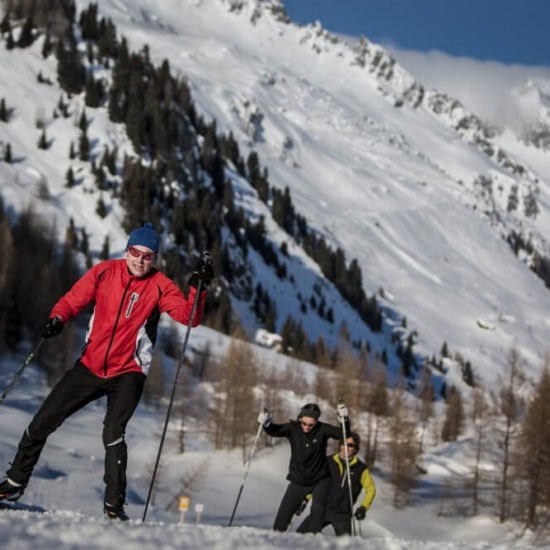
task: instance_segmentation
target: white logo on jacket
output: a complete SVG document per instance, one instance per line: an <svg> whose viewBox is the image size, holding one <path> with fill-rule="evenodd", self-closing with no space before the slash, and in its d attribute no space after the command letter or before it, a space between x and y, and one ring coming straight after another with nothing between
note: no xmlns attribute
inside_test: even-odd
<svg viewBox="0 0 550 550"><path fill-rule="evenodd" d="M128 307L127 307L125 316L128 318L130 317L134 304L138 301L139 297L139 295L137 292L133 292L130 296L129 301Z"/></svg>

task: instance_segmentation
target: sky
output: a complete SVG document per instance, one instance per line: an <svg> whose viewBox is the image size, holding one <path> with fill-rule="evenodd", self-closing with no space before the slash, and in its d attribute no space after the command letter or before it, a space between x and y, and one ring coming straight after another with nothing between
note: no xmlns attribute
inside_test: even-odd
<svg viewBox="0 0 550 550"><path fill-rule="evenodd" d="M329 31L357 36L362 34L372 41L400 49L427 52L437 50L455 56L463 56L486 61L497 61L508 64L539 65L550 67L550 42L547 37L550 14L550 0L387 0L383 1L361 0L284 0L286 11L293 21L302 24L312 23L318 20Z"/></svg>

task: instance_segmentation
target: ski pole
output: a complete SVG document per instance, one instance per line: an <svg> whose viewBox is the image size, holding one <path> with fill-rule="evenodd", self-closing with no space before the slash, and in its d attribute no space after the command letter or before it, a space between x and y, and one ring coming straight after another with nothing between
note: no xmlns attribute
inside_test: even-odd
<svg viewBox="0 0 550 550"><path fill-rule="evenodd" d="M14 376L9 384L2 394L0 398L0 404L2 404L7 395L11 392L21 376L24 370L30 363L46 338L42 337L37 344L33 350L28 356L25 360L22 366L19 370Z"/></svg>
<svg viewBox="0 0 550 550"><path fill-rule="evenodd" d="M259 428L249 455L243 478L238 494L232 513L228 526L231 526L233 522L238 504L243 491L247 476L250 469L252 458L255 452L256 447L260 437L263 426L264 425L260 424ZM266 410L264 407L264 411Z"/></svg>
<svg viewBox="0 0 550 550"><path fill-rule="evenodd" d="M353 536L357 536L354 517L353 512L353 499L351 483L351 478L349 462L349 457L347 443L347 438L345 422L345 418L343 416L341 419L342 430L344 443L344 448L346 463L346 475L348 483L349 496L350 500L351 520L352 532ZM339 403L343 404L344 402L340 398Z"/></svg>
<svg viewBox="0 0 550 550"><path fill-rule="evenodd" d="M173 404L176 389L178 385L178 380L180 371L183 364L186 349L191 329L201 290L201 285L202 281L199 279L196 292L184 341L182 348L181 357L177 367L169 404L166 416L155 465L144 510L142 521L145 522L147 512L159 464L163 446L167 430L170 415Z"/></svg>

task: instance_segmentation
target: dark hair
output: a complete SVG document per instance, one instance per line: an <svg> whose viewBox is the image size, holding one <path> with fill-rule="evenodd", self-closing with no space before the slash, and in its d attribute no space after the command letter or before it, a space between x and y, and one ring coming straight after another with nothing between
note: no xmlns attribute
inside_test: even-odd
<svg viewBox="0 0 550 550"><path fill-rule="evenodd" d="M321 411L319 407L316 403L309 403L304 405L299 413L298 418L300 418L304 416L312 418L318 420L321 414Z"/></svg>
<svg viewBox="0 0 550 550"><path fill-rule="evenodd" d="M352 438L355 445L356 452L357 451L358 451L360 447L361 440L359 434L356 432L350 432L347 436L346 440L347 439L351 437ZM339 445L344 445L344 440L342 437L339 441Z"/></svg>

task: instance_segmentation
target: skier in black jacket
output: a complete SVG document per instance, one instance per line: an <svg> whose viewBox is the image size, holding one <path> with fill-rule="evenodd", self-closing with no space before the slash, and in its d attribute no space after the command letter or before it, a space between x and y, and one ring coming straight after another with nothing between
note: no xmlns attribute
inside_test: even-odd
<svg viewBox="0 0 550 550"><path fill-rule="evenodd" d="M330 487L329 467L326 454L328 438L340 439L342 435L341 427L319 422L321 412L317 404L312 403L304 406L301 410L296 421L292 421L282 424L274 424L268 412L264 411L258 417L258 422L262 424L266 433L273 437L287 437L291 446L291 454L287 478L290 482L282 499L273 527L277 531L286 531L294 514L308 493L313 495L312 506L307 532L320 532L323 526L326 501ZM350 430L347 407L342 403L337 406L338 417L345 420L346 430Z"/></svg>

